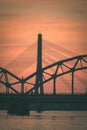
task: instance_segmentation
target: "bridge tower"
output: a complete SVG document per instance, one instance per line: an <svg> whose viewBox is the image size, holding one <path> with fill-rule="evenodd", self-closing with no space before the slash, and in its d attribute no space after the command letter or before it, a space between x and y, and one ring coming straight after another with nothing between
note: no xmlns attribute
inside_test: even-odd
<svg viewBox="0 0 87 130"><path fill-rule="evenodd" d="M42 34L38 34L38 39L37 52L37 62L36 75L35 89L35 94L38 94L39 92L38 91L38 87L40 87L40 95L41 94L43 94L43 83L42 70Z"/></svg>

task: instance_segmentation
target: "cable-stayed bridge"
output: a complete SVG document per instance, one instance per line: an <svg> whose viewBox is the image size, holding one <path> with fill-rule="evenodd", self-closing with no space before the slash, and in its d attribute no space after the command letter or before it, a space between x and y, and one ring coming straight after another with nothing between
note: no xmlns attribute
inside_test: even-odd
<svg viewBox="0 0 87 130"><path fill-rule="evenodd" d="M14 94L18 96L18 98L20 94L23 98L25 96L29 96L36 97L36 99L39 95L42 96L42 102L44 98L47 102L48 98L48 97L44 96L46 95L46 91L51 90L51 96L49 100L50 101L52 101L52 97L56 96L55 100L57 101L58 96L57 98L58 93L61 88L58 87L63 85L67 87L65 88L62 87L63 91L64 94L66 88L68 91L68 94L72 96L72 95L76 96L75 92L80 93L74 89L78 89L75 85L77 81L80 81L80 84L76 86L79 86L79 89L81 89L81 86L80 85L83 84L84 85L85 93L86 95L86 86L87 82L86 78L86 72L82 70L86 70L87 68L87 54L79 55L69 50L49 42L45 40L42 40L42 34L38 34L38 42L33 44L26 49L23 52L4 68L0 67L0 83L1 87L0 89L6 88L6 93L8 96ZM14 69L18 76L22 72L29 67L33 66L33 65L36 60L36 72L33 73L25 77L19 78L21 77L17 76L9 71L7 70L12 70L13 73L14 71ZM38 97L36 102L39 101L41 102ZM44 90L46 89L46 85L48 88L48 90ZM79 70L81 72L78 74ZM37 49L37 54L36 51L36 47ZM85 74L85 77L82 76L84 76ZM60 82L59 80L60 78Z"/></svg>

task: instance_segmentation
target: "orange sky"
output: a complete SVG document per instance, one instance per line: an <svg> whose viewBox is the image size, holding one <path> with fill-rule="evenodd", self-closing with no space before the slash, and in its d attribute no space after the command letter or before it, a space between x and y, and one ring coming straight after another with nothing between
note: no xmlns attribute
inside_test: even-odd
<svg viewBox="0 0 87 130"><path fill-rule="evenodd" d="M87 16L86 18L87 11L86 4L87 6L87 1L83 0L43 0L12 0L14 1L8 0L0 0L0 52L1 52L0 56L1 62L1 66L5 66L7 64L23 51L25 47L26 48L33 43L33 42L37 40L37 35L40 31L43 35L44 39L60 45L61 43L61 46L66 47L78 53L86 53L87 47L87 40L86 36L87 32ZM16 50L16 55L15 53Z"/></svg>
<svg viewBox="0 0 87 130"><path fill-rule="evenodd" d="M85 0L0 0L0 66L5 67L18 57L25 50L34 43L37 39L37 35L40 31L43 35L43 38L57 45L59 45L74 52L78 54L86 54L87 52L87 1ZM31 71L35 70L35 66L33 65L32 69L30 69L26 68L25 71L27 71L31 73ZM17 70L13 71L12 68L6 68L14 72L17 74ZM30 54L28 58L32 59L31 55ZM19 65L22 69L21 61ZM29 61L26 61L27 65ZM23 72L20 73L23 74Z"/></svg>

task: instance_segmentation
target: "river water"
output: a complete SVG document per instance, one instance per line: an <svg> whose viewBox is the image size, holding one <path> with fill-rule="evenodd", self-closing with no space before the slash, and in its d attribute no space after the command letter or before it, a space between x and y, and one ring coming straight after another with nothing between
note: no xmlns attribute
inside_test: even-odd
<svg viewBox="0 0 87 130"><path fill-rule="evenodd" d="M30 114L30 116L17 116L7 115L7 112L5 111L0 111L0 130L87 130L87 111L47 111L40 113L35 112L31 111Z"/></svg>

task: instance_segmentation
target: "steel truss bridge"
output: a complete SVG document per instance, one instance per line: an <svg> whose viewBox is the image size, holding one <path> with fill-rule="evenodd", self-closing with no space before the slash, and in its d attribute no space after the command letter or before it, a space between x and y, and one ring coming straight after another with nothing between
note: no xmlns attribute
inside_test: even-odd
<svg viewBox="0 0 87 130"><path fill-rule="evenodd" d="M59 61L49 65L43 68L42 65L42 34L38 34L38 45L37 50L38 48L37 55L37 63L36 72L24 78L20 78L4 68L0 67L0 83L1 85L6 87L6 94L0 94L0 109L7 109L9 114L25 115L29 115L29 111L32 110L36 110L39 112L43 111L44 110L87 110L87 94L85 94L79 95L81 94L76 95L74 92L75 88L75 72L76 72L87 69L87 54L83 55L80 55ZM70 74L71 80L69 78L69 81L71 81L70 86L71 94L57 94L57 86L58 88L57 80L59 77L69 74ZM50 82L50 80L53 85L53 93L49 95L45 94L44 92L44 88L45 84ZM27 84L28 88L26 89L26 86ZM11 94L10 92L12 91L13 93ZM50 70L52 70L52 74L51 72ZM33 78L33 83L32 81Z"/></svg>
<svg viewBox="0 0 87 130"><path fill-rule="evenodd" d="M72 90L71 92L73 95L74 91L74 73L77 71L84 70L82 69L87 69L87 55L81 55L79 56L78 56L71 58L59 61L44 68L42 68L42 72L40 73L42 73L43 81L42 83L43 85L51 80L53 80L53 84L54 88L53 90L53 94L56 94L56 79L61 76L66 74L71 73L72 77L71 90ZM30 93L35 90L35 84L33 84L30 82L28 81L32 78L37 75L37 72L34 73L25 78L20 78L13 74L7 70L1 67L0 68L0 83L4 85L7 89L7 93L9 93L9 89L13 90L15 93L19 94L23 94L24 92L24 88L25 84L26 83L33 86L32 87L32 88L28 90L25 93L26 94ZM21 92L17 92L19 91L15 89L12 87L15 85L17 85L20 84ZM51 75L48 71L48 69L54 68L52 67L55 67L53 75L52 73ZM15 78L15 82L10 83L9 76L14 80ZM74 62L72 66L72 67L66 64L70 64L68 63L71 62L72 61ZM61 69L61 72L59 72L59 69ZM40 87L39 85L38 88ZM85 66L84 64L85 62Z"/></svg>
<svg viewBox="0 0 87 130"><path fill-rule="evenodd" d="M4 68L0 67L0 84L1 84L6 87L6 93L9 94L9 90L11 89L14 93L19 94L44 94L44 84L52 80L53 82L53 94L57 94L56 87L57 89L57 85L58 86L56 81L58 77L65 75L70 73L71 75L71 94L74 94L74 86L75 72L78 71L85 69L87 69L87 54L83 55L81 55L73 57L56 62L43 68L42 67L42 34L38 34L38 44L37 61L37 67L36 72L24 78L20 78L7 70ZM31 86L25 91L24 92L26 85ZM49 69L53 70L53 73L50 73ZM31 79L34 78L34 83L31 82ZM16 88L14 87L15 85L19 87ZM17 90L20 89L19 91Z"/></svg>

